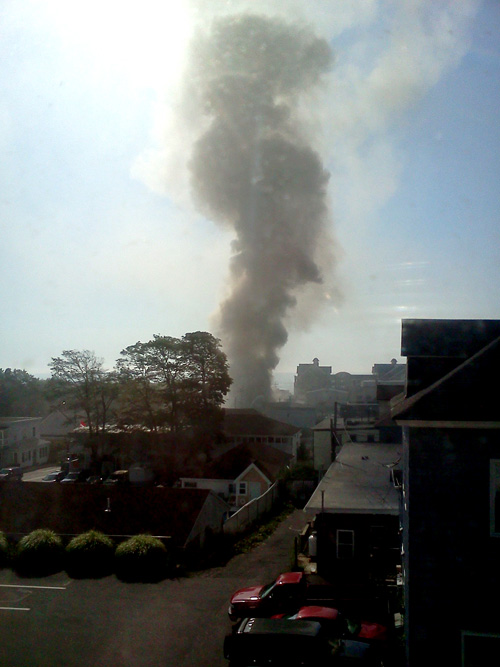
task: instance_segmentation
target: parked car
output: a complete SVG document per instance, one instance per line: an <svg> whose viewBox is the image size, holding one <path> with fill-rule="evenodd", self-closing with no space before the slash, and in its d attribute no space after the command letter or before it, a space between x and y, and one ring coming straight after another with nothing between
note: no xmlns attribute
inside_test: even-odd
<svg viewBox="0 0 500 667"><path fill-rule="evenodd" d="M361 621L348 619L336 609L319 606L304 606L297 613L286 616L290 620L313 620L319 622L325 629L331 637L341 637L353 639L364 639L362 640L385 642L388 638L388 629L385 625L372 621L359 620ZM283 615L279 615L277 617L286 617Z"/></svg>
<svg viewBox="0 0 500 667"><path fill-rule="evenodd" d="M224 656L229 662L230 667L241 667L259 665L313 666L326 664L331 654L331 649L325 637L320 624L314 621L297 623L286 619L250 618L241 621L231 634L227 635L224 642Z"/></svg>
<svg viewBox="0 0 500 667"><path fill-rule="evenodd" d="M91 484L102 484L103 482L103 477L99 475L91 475L86 479L86 483Z"/></svg>
<svg viewBox="0 0 500 667"><path fill-rule="evenodd" d="M23 469L19 466L9 467L0 469L0 481L21 481L23 476Z"/></svg>
<svg viewBox="0 0 500 667"><path fill-rule="evenodd" d="M117 470L112 473L104 480L103 484L118 484L129 483L129 470Z"/></svg>
<svg viewBox="0 0 500 667"><path fill-rule="evenodd" d="M89 476L87 471L83 470L79 470L75 471L71 471L61 480L61 484L65 484L78 483L84 482Z"/></svg>
<svg viewBox="0 0 500 667"><path fill-rule="evenodd" d="M235 592L231 598L228 613L230 620L234 621L246 617L268 617L278 614L293 614L308 603L324 606L337 607L333 587L324 580L316 576L312 578L303 572L287 572L279 575L276 580L267 585L254 586L241 589Z"/></svg>
<svg viewBox="0 0 500 667"><path fill-rule="evenodd" d="M67 474L63 471L56 471L49 473L43 477L41 481L45 483L49 483L60 482L66 475Z"/></svg>
<svg viewBox="0 0 500 667"><path fill-rule="evenodd" d="M243 620L233 628L233 632L225 637L224 646L224 656L229 662L230 667L272 666L301 667L317 667L357 665L364 665L372 667L383 667L378 649L367 642L338 638L332 638L318 621L259 618L249 618Z"/></svg>

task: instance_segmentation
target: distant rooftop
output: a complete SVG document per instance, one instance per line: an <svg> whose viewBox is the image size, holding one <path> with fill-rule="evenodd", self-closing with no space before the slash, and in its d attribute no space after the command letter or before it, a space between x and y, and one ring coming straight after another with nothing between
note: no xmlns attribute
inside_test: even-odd
<svg viewBox="0 0 500 667"><path fill-rule="evenodd" d="M299 432L300 428L268 417L253 409L232 409L226 408L224 411L224 418L223 427L225 435L229 437L245 435L248 436L292 436Z"/></svg>
<svg viewBox="0 0 500 667"><path fill-rule="evenodd" d="M41 421L42 417L0 417L0 427L7 427L12 424L23 422L28 422Z"/></svg>

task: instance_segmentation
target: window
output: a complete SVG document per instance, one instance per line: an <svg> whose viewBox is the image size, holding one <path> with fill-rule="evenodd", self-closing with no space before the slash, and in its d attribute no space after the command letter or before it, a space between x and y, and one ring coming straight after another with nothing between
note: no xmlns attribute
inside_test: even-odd
<svg viewBox="0 0 500 667"><path fill-rule="evenodd" d="M337 559L352 559L354 556L354 531L350 530L337 530Z"/></svg>
<svg viewBox="0 0 500 667"><path fill-rule="evenodd" d="M32 429L32 436L35 437L36 437L36 429L34 426Z"/></svg>
<svg viewBox="0 0 500 667"><path fill-rule="evenodd" d="M189 481L185 481L184 484L184 488L197 488L197 482Z"/></svg>
<svg viewBox="0 0 500 667"><path fill-rule="evenodd" d="M238 494L241 495L246 495L247 493L247 482L240 482L238 486Z"/></svg>
<svg viewBox="0 0 500 667"><path fill-rule="evenodd" d="M234 483L229 483L228 491L230 495L235 495L236 493L236 484Z"/></svg>

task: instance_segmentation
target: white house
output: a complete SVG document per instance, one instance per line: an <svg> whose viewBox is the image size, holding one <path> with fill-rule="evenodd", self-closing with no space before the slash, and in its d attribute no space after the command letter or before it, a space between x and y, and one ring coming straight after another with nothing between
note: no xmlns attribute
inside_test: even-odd
<svg viewBox="0 0 500 667"><path fill-rule="evenodd" d="M43 418L21 417L2 417L0 421L0 466L5 467L16 465L28 467L48 462L49 452L49 442L40 438L40 425Z"/></svg>
<svg viewBox="0 0 500 667"><path fill-rule="evenodd" d="M180 478L181 488L209 489L228 502L233 511L265 493L279 477L280 473L287 469L292 460L292 456L264 443L242 443L216 458L193 475Z"/></svg>

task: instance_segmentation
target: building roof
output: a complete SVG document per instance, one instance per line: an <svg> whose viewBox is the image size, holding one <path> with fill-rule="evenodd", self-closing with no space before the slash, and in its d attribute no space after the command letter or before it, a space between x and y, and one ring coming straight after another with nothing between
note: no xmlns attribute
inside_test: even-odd
<svg viewBox="0 0 500 667"><path fill-rule="evenodd" d="M269 418L253 409L232 409L226 408L224 411L224 419L223 426L224 434L228 437L243 436L292 436L300 432L301 428Z"/></svg>
<svg viewBox="0 0 500 667"><path fill-rule="evenodd" d="M342 448L336 459L331 465L305 507L305 512L314 513L323 512L338 514L376 514L399 515L399 494L392 481L391 470L399 468L402 446L398 444L379 444L347 443Z"/></svg>
<svg viewBox="0 0 500 667"><path fill-rule="evenodd" d="M23 482L19 484L4 483L0 485L0 530L9 533L27 533L36 528L45 527L61 534L78 534L94 529L113 535L133 535L143 533L169 537L176 546L184 546L203 507L212 492L208 490L153 487L114 486L78 484L72 485ZM104 512L109 498L111 512ZM215 496L213 502L223 502Z"/></svg>
<svg viewBox="0 0 500 667"><path fill-rule="evenodd" d="M87 421L85 416L63 411L64 410L57 409L53 411L43 419L40 425L40 431L43 436L61 437L67 435L75 429L80 427L82 421Z"/></svg>
<svg viewBox="0 0 500 667"><path fill-rule="evenodd" d="M459 357L465 359L475 354L493 340L500 336L500 320L467 320L445 319L403 319L402 324L402 342L401 355L408 357Z"/></svg>
<svg viewBox="0 0 500 667"><path fill-rule="evenodd" d="M427 424L440 425L451 424L467 426L484 424L500 427L500 414L496 392L491 390L491 380L497 377L500 369L500 335L443 377L424 389L395 405L392 410L392 418L402 423ZM467 349L473 349L473 344L467 344Z"/></svg>
<svg viewBox="0 0 500 667"><path fill-rule="evenodd" d="M372 373L376 378L378 383L391 383L404 384L406 377L406 364L389 363L391 364L374 364L372 368Z"/></svg>
<svg viewBox="0 0 500 667"><path fill-rule="evenodd" d="M276 480L282 470L291 462L292 456L270 445L262 443L242 443L215 458L196 474L190 475L193 477L207 479L215 479L234 480L253 463L257 466L266 477L272 482Z"/></svg>
<svg viewBox="0 0 500 667"><path fill-rule="evenodd" d="M40 422L42 418L40 417L18 417L12 416L14 417L0 417L0 428L8 428L10 425L19 424L23 422L27 423L32 422Z"/></svg>

